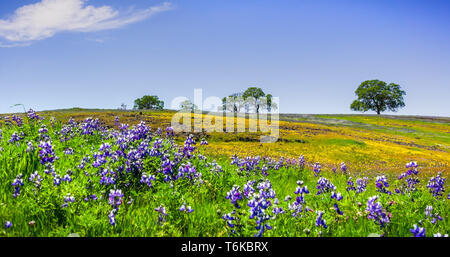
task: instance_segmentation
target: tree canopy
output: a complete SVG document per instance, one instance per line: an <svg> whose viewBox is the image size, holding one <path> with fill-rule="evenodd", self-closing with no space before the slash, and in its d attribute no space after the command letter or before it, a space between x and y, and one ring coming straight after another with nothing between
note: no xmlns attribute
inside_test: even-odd
<svg viewBox="0 0 450 257"><path fill-rule="evenodd" d="M260 105L260 98L264 97L265 95L264 91L260 88L254 87L250 87L245 91L244 92L242 96L246 102L246 110L249 111L249 107L251 106L255 108L256 113L259 113Z"/></svg>
<svg viewBox="0 0 450 257"><path fill-rule="evenodd" d="M164 102L161 100L159 100L158 96L152 95L146 95L142 97L135 100L134 103L134 109L140 109L138 110L145 109L151 109L162 110L164 107Z"/></svg>
<svg viewBox="0 0 450 257"><path fill-rule="evenodd" d="M273 96L270 94L266 94L261 88L255 87L250 87L242 93L235 93L227 97L222 98L222 106L223 110L226 110L234 112L241 112L241 109L245 108L246 112L250 112L250 109L252 109L257 113L259 113L261 109L266 109L269 113L273 109L277 108L276 104L272 100Z"/></svg>
<svg viewBox="0 0 450 257"><path fill-rule="evenodd" d="M352 110L365 112L370 110L375 111L378 115L382 112L387 110L395 112L400 108L405 107L403 96L407 94L402 90L398 84L393 83L387 84L386 82L378 80L368 80L361 83L359 87L356 89L355 93L358 98L354 100L350 107Z"/></svg>
<svg viewBox="0 0 450 257"><path fill-rule="evenodd" d="M198 106L193 103L189 100L186 100L180 103L180 108L182 111L189 112L194 112L198 110L199 110Z"/></svg>

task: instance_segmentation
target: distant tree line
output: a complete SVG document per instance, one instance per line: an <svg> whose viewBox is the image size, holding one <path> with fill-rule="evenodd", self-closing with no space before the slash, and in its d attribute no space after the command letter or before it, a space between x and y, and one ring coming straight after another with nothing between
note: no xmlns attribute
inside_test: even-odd
<svg viewBox="0 0 450 257"><path fill-rule="evenodd" d="M259 113L263 110L270 112L278 108L277 104L273 102L273 96L270 94L266 94L261 88L255 87L248 87L244 92L240 93L235 93L228 96L222 98L222 110L237 113L243 112L243 111L247 113L252 112Z"/></svg>
<svg viewBox="0 0 450 257"><path fill-rule="evenodd" d="M350 107L352 110L365 112L370 110L375 111L378 115L387 110L394 112L405 106L403 97L407 93L397 84L393 83L387 84L386 82L378 80L368 80L361 83L355 92L357 99L353 101ZM270 112L279 108L273 100L273 96L264 92L261 88L255 87L249 87L244 92L234 93L228 96L222 98L222 105L218 111L238 113L244 112L247 113L254 112L258 114L262 111ZM160 100L158 96L154 95L146 95L134 101L134 109L143 110L141 109L160 110L164 109L164 101ZM200 109L189 100L185 100L180 104L179 108L184 111L194 112ZM123 103L119 109L126 110L126 105Z"/></svg>
<svg viewBox="0 0 450 257"><path fill-rule="evenodd" d="M273 100L273 96L270 94L266 94L261 88L255 87L250 87L241 93L235 93L223 98L222 101L222 105L219 109L219 111L239 113L243 112L248 113L252 112L259 113L262 111L270 112L278 108L277 104ZM138 110L162 110L164 107L164 101L160 100L158 96L154 95L144 95L144 96L135 100L133 109ZM198 106L194 104L190 100L186 100L180 103L179 108L183 111L195 112L200 109ZM119 109L125 110L127 106L123 103Z"/></svg>

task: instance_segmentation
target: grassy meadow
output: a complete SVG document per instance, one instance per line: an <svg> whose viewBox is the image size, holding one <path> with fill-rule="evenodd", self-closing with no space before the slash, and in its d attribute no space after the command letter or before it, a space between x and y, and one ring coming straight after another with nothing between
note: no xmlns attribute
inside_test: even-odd
<svg viewBox="0 0 450 257"><path fill-rule="evenodd" d="M203 236L211 237L232 236L359 236L438 236L450 233L449 215L450 205L446 179L450 170L450 118L433 117L353 115L310 115L280 114L280 137L277 143L259 143L260 133L189 133L172 134L169 128L174 111L129 111L70 109L21 114L1 114L0 123L0 222L5 224L0 229L0 236Z"/></svg>
<svg viewBox="0 0 450 257"><path fill-rule="evenodd" d="M260 133L191 133L200 138L204 137L208 140L207 153L217 158L228 158L235 153L241 156L263 156L295 158L302 154L310 164L319 162L329 168L338 167L340 163L344 162L350 166L353 172L381 172L400 173L404 171L405 163L412 161L420 162L422 172L429 172L433 174L439 171L446 173L450 171L450 118L436 117L425 117L361 115L310 115L280 114L280 138L276 144L260 144ZM54 117L58 120L66 121L70 118L80 121L88 117L97 117L107 126L114 126L114 119L117 115L122 123L137 124L142 120L155 129L170 126L174 111L121 111L70 109L67 110L43 112L43 116ZM179 142L184 141L186 134L177 136Z"/></svg>

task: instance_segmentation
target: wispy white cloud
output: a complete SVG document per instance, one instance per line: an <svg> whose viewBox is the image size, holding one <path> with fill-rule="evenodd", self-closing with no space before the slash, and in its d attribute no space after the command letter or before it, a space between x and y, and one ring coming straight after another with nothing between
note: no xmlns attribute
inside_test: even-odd
<svg viewBox="0 0 450 257"><path fill-rule="evenodd" d="M13 15L7 19L0 19L0 38L9 43L5 44L0 42L0 47L8 47L29 45L33 41L45 39L51 37L59 32L66 31L89 32L119 28L129 24L144 20L158 13L170 10L173 6L167 2L146 9L136 10L132 8L127 12L123 13L116 10L110 6L106 6L95 7L91 5L87 5L87 0L43 0L37 3L23 6L17 9Z"/></svg>

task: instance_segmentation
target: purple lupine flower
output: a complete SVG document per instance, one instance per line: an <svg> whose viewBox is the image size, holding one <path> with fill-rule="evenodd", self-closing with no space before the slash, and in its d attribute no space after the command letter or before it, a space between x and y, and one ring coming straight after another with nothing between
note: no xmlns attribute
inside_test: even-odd
<svg viewBox="0 0 450 257"><path fill-rule="evenodd" d="M5 221L5 228L11 228L12 226L12 222L8 221Z"/></svg>
<svg viewBox="0 0 450 257"><path fill-rule="evenodd" d="M116 224L116 221L115 216L117 212L117 209L112 209L108 215L110 224L113 226L117 225Z"/></svg>
<svg viewBox="0 0 450 257"><path fill-rule="evenodd" d="M108 143L104 143L100 146L99 150L100 152L105 153L108 155L106 156L110 156L111 149L111 145Z"/></svg>
<svg viewBox="0 0 450 257"><path fill-rule="evenodd" d="M129 125L127 124L120 124L119 129L122 133L123 134L124 134L128 131Z"/></svg>
<svg viewBox="0 0 450 257"><path fill-rule="evenodd" d="M13 115L12 118L12 120L16 122L17 126L20 127L23 125L23 121L22 120L19 116Z"/></svg>
<svg viewBox="0 0 450 257"><path fill-rule="evenodd" d="M238 155L234 155L230 158L232 159L231 164L232 165L238 165L240 161L238 157L236 156Z"/></svg>
<svg viewBox="0 0 450 257"><path fill-rule="evenodd" d="M347 167L345 163L343 161L340 166L341 172L342 170L345 174L347 171Z"/></svg>
<svg viewBox="0 0 450 257"><path fill-rule="evenodd" d="M99 199L98 198L96 194L91 194L93 195L90 195L84 198L86 199L83 199L87 202L88 201L91 199L95 201Z"/></svg>
<svg viewBox="0 0 450 257"><path fill-rule="evenodd" d="M162 157L161 163L162 171L165 176L165 179L164 179L166 182L171 180L175 180L176 179L176 175L174 173L174 166L176 165L175 162L170 160L168 155L166 155Z"/></svg>
<svg viewBox="0 0 450 257"><path fill-rule="evenodd" d="M306 164L305 159L303 155L299 155L301 156L298 158L298 165L300 168L304 168L305 164Z"/></svg>
<svg viewBox="0 0 450 257"><path fill-rule="evenodd" d="M64 154L67 155L73 155L74 154L74 150L73 149L69 147L70 148L65 149Z"/></svg>
<svg viewBox="0 0 450 257"><path fill-rule="evenodd" d="M44 165L48 163L53 163L57 158L54 151L53 146L51 141L41 141L39 145L40 150L39 151L39 155L41 164Z"/></svg>
<svg viewBox="0 0 450 257"><path fill-rule="evenodd" d="M274 166L273 168L276 170L278 170L282 167L284 166L284 159L285 158L281 157Z"/></svg>
<svg viewBox="0 0 450 257"><path fill-rule="evenodd" d="M152 181L155 181L156 179L157 178L153 175L148 175L147 173L143 173L141 177L140 183L147 184L151 189L152 185Z"/></svg>
<svg viewBox="0 0 450 257"><path fill-rule="evenodd" d="M377 191L384 193L390 194L391 192L385 188L388 188L389 186L389 184L387 180L386 176L382 175L384 176L377 176L376 179L376 183Z"/></svg>
<svg viewBox="0 0 450 257"><path fill-rule="evenodd" d="M117 116L115 116L115 126L119 126L119 117Z"/></svg>
<svg viewBox="0 0 450 257"><path fill-rule="evenodd" d="M317 182L317 186L316 187L318 190L317 195L319 195L328 192L337 190L336 189L336 187L327 179L323 177L320 177Z"/></svg>
<svg viewBox="0 0 450 257"><path fill-rule="evenodd" d="M169 137L173 137L174 135L174 129L171 127L167 127L166 130L166 136Z"/></svg>
<svg viewBox="0 0 450 257"><path fill-rule="evenodd" d="M317 216L318 215L316 219L315 226L318 227L323 226L326 230L327 226L326 222L323 218L323 216L324 212L322 211L316 211Z"/></svg>
<svg viewBox="0 0 450 257"><path fill-rule="evenodd" d="M50 138L48 134L48 130L45 125L41 125L41 128L38 130L39 134L40 140L45 141L50 140Z"/></svg>
<svg viewBox="0 0 450 257"><path fill-rule="evenodd" d="M10 118L9 116L5 116L4 119L5 124L7 125L11 123Z"/></svg>
<svg viewBox="0 0 450 257"><path fill-rule="evenodd" d="M382 206L380 202L375 202L378 198L378 196L372 196L374 197L370 197L367 203L367 208L365 210L369 212L368 217L369 219L373 219L375 223L379 224L382 228L383 227L390 222L389 216L386 214L385 210L382 209Z"/></svg>
<svg viewBox="0 0 450 257"><path fill-rule="evenodd" d="M29 152L33 152L35 149L35 148L32 142L27 142L27 149L26 150L29 154Z"/></svg>
<svg viewBox="0 0 450 257"><path fill-rule="evenodd" d="M196 149L195 144L194 136L192 134L187 137L187 138L182 149L183 155L187 158L192 158L193 154L193 151Z"/></svg>
<svg viewBox="0 0 450 257"><path fill-rule="evenodd" d="M336 199L338 201L342 200L343 198L341 194L340 193L336 193L334 190L331 194L331 199Z"/></svg>
<svg viewBox="0 0 450 257"><path fill-rule="evenodd" d="M273 207L273 210L272 211L275 215L284 214L285 212L282 207Z"/></svg>
<svg viewBox="0 0 450 257"><path fill-rule="evenodd" d="M367 184L368 182L368 178L366 177L362 177L364 178L359 178L356 180L357 188L357 193L361 193L365 191L366 191Z"/></svg>
<svg viewBox="0 0 450 257"><path fill-rule="evenodd" d="M123 195L121 190L117 189L111 189L109 195L108 202L113 208L118 209L120 205L121 205L123 201L122 199L124 195Z"/></svg>
<svg viewBox="0 0 450 257"><path fill-rule="evenodd" d="M445 234L437 233L432 235L435 237L448 237L448 234Z"/></svg>
<svg viewBox="0 0 450 257"><path fill-rule="evenodd" d="M77 126L77 122L72 118L69 118L68 123L70 126Z"/></svg>
<svg viewBox="0 0 450 257"><path fill-rule="evenodd" d="M255 237L259 237L263 235L263 234L266 229L270 230L272 227L266 223L271 217L266 211L267 208L272 205L270 199L274 199L276 195L269 180L265 180L257 185L258 191L257 193L252 193L247 205L251 208L250 213L249 219L256 219L256 224L257 224L256 228L258 231Z"/></svg>
<svg viewBox="0 0 450 257"><path fill-rule="evenodd" d="M306 185L302 187L303 183L303 181L297 181L297 185L298 185L294 193L297 195L296 199L292 204L290 203L289 202L288 207L292 212L291 216L295 217L298 217L303 210L303 206L305 203L304 195L310 193ZM285 201L289 201L291 196L287 196L289 197L286 197Z"/></svg>
<svg viewBox="0 0 450 257"><path fill-rule="evenodd" d="M106 185L115 184L115 179L117 175L114 171L108 168L104 169L102 168L99 174L101 177L100 181L98 182L102 185Z"/></svg>
<svg viewBox="0 0 450 257"><path fill-rule="evenodd" d="M431 194L432 193L434 197L438 198L436 197L442 196L445 191L445 187L444 187L446 179L442 177L441 178L441 173L437 173L439 174L435 177L432 177L429 181L427 185L427 189L428 187Z"/></svg>
<svg viewBox="0 0 450 257"><path fill-rule="evenodd" d="M411 162L406 164L406 168L408 168L407 172L401 174L398 179L401 180L405 177L406 186L404 182L402 188L406 190L407 191L415 191L416 189L416 185L421 182L420 181L417 177L418 173L417 168L418 166L416 162ZM395 192L399 191L401 190L395 190L397 191ZM403 190L400 191L403 193Z"/></svg>
<svg viewBox="0 0 450 257"><path fill-rule="evenodd" d="M416 189L416 185L420 183L420 180L418 178L410 177L405 180L407 184L407 188L412 191Z"/></svg>
<svg viewBox="0 0 450 257"><path fill-rule="evenodd" d="M187 206L186 208L186 203L183 203L181 207L180 206L179 211L189 213L193 212L193 208L192 210L191 206Z"/></svg>
<svg viewBox="0 0 450 257"><path fill-rule="evenodd" d="M286 161L286 165L293 166L297 165L297 160L294 158L291 159L287 158Z"/></svg>
<svg viewBox="0 0 450 257"><path fill-rule="evenodd" d="M42 179L43 180L39 174L38 171L36 171L30 175L29 181L33 182L34 183L36 187L40 187Z"/></svg>
<svg viewBox="0 0 450 257"><path fill-rule="evenodd" d="M272 187L271 183L267 178L265 181L261 182L257 185L258 190L259 188L260 195L261 193L263 197L267 199L270 198L274 199L276 195L275 192Z"/></svg>
<svg viewBox="0 0 450 257"><path fill-rule="evenodd" d="M337 214L342 215L343 215L343 213L339 208L338 204L336 203L334 203L334 207L337 213Z"/></svg>
<svg viewBox="0 0 450 257"><path fill-rule="evenodd" d="M225 214L221 217L227 222L227 225L232 229L231 232L231 233L235 234L236 232L233 228L237 225L232 222L237 219L234 217L235 213L235 211L234 209L231 213Z"/></svg>
<svg viewBox="0 0 450 257"><path fill-rule="evenodd" d="M346 190L349 191L356 191L356 189L354 185L354 183L352 179L352 177L349 177L348 181L347 182L347 186Z"/></svg>
<svg viewBox="0 0 450 257"><path fill-rule="evenodd" d="M261 174L265 176L268 176L270 174L266 171L268 171L268 167L264 165L263 166L261 169Z"/></svg>
<svg viewBox="0 0 450 257"><path fill-rule="evenodd" d="M53 164L49 163L48 163L44 165L44 173L47 174L52 174L54 176L55 173L55 169Z"/></svg>
<svg viewBox="0 0 450 257"><path fill-rule="evenodd" d="M432 217L432 213L431 212L433 211L433 207L431 206L426 206L425 213L426 217Z"/></svg>
<svg viewBox="0 0 450 257"><path fill-rule="evenodd" d="M72 180L70 175L68 174L67 174L63 176L62 181L65 181L70 183Z"/></svg>
<svg viewBox="0 0 450 257"><path fill-rule="evenodd" d="M407 176L413 175L413 174L417 175L418 173L417 168L418 166L416 162L411 162L406 164L407 172L401 174L398 179L401 179Z"/></svg>
<svg viewBox="0 0 450 257"><path fill-rule="evenodd" d="M407 167L410 171L410 172L415 174L416 176L418 172L417 173L417 169L418 165L417 162L412 161L412 162L406 164L406 169Z"/></svg>
<svg viewBox="0 0 450 257"><path fill-rule="evenodd" d="M61 182L61 180L60 175L55 174L54 176L54 180L52 181L54 181L54 185L57 186L59 186Z"/></svg>
<svg viewBox="0 0 450 257"><path fill-rule="evenodd" d="M65 208L69 205L67 204L70 203L72 202L72 204L75 200L76 199L72 196L71 195L69 192L64 198L64 205L63 203L62 208Z"/></svg>
<svg viewBox="0 0 450 257"><path fill-rule="evenodd" d="M412 226L414 226L413 229L410 229L411 233L413 233L414 237L425 237L425 228L420 227L415 224Z"/></svg>
<svg viewBox="0 0 450 257"><path fill-rule="evenodd" d="M146 125L147 124L143 121L142 121L137 125L130 131L132 136L132 140L135 141L143 139L150 139L152 134L151 133L150 127Z"/></svg>
<svg viewBox="0 0 450 257"><path fill-rule="evenodd" d="M255 188L254 190L253 185L257 182L253 180L250 180L252 181L248 181L244 186L243 189L243 193L246 198L249 199L251 196L255 191Z"/></svg>
<svg viewBox="0 0 450 257"><path fill-rule="evenodd" d="M81 134L84 135L94 135L94 133L100 131L101 129L100 123L98 119L93 120L95 119L88 117L79 125L81 130Z"/></svg>
<svg viewBox="0 0 450 257"><path fill-rule="evenodd" d="M131 205L133 203L134 199L130 197L130 200L126 203L129 205Z"/></svg>
<svg viewBox="0 0 450 257"><path fill-rule="evenodd" d="M13 197L16 198L19 194L20 196L20 187L24 185L22 177L22 174L18 174L14 180L12 184L13 187L14 185L14 190Z"/></svg>
<svg viewBox="0 0 450 257"><path fill-rule="evenodd" d="M86 166L90 161L90 157L88 156L85 157L81 160L79 165L76 167L79 169L84 169Z"/></svg>
<svg viewBox="0 0 450 257"><path fill-rule="evenodd" d="M314 176L319 176L321 171L321 167L320 163L316 162L313 167L314 172Z"/></svg>
<svg viewBox="0 0 450 257"><path fill-rule="evenodd" d="M178 175L177 173L176 179L180 179L180 178L184 179L188 179L192 180L199 177L199 173L197 171L195 166L188 162L189 163L183 164L182 163L178 170Z"/></svg>
<svg viewBox="0 0 450 257"><path fill-rule="evenodd" d="M244 159L240 160L236 157L237 158L234 158L232 163L236 164L240 171L245 171L248 173L247 174L251 172L258 171L260 170L260 167L258 166L260 162L260 157L258 156L256 157L247 157Z"/></svg>
<svg viewBox="0 0 450 257"><path fill-rule="evenodd" d="M31 120L39 120L40 118L38 114L36 114L36 112L34 110L30 109L29 110L27 113L28 118Z"/></svg>
<svg viewBox="0 0 450 257"><path fill-rule="evenodd" d="M208 143L205 138L202 138L200 145L208 145Z"/></svg>
<svg viewBox="0 0 450 257"><path fill-rule="evenodd" d="M222 166L219 165L216 161L217 160L214 160L210 163L206 165L210 166L210 172L216 175L219 175L219 173L223 172ZM199 157L200 158L204 156L201 155L197 157Z"/></svg>
<svg viewBox="0 0 450 257"><path fill-rule="evenodd" d="M75 136L74 131L74 127L73 127L70 125L66 125L62 127L60 131L55 132L55 134L59 135L60 142L66 142L73 138Z"/></svg>
<svg viewBox="0 0 450 257"><path fill-rule="evenodd" d="M304 181L298 181L296 182L298 186L297 187L294 193L297 194L304 194L302 193L308 194L309 192L308 188L306 187L308 186L303 186L302 188L303 182Z"/></svg>
<svg viewBox="0 0 450 257"><path fill-rule="evenodd" d="M20 136L17 132L15 132L11 135L11 139L8 141L11 143L19 142L22 138Z"/></svg>
<svg viewBox="0 0 450 257"><path fill-rule="evenodd" d="M161 136L162 134L162 129L160 128L158 128L155 133L157 136Z"/></svg>
<svg viewBox="0 0 450 257"><path fill-rule="evenodd" d="M437 213L433 213L433 206L426 206L425 213L426 220L427 219L431 219L430 223L435 224L437 220L443 220L443 218Z"/></svg>
<svg viewBox="0 0 450 257"><path fill-rule="evenodd" d="M159 207L155 208L155 212L156 211L159 213L158 222L159 223L163 224L166 220L166 216L168 215L164 206L161 204Z"/></svg>
<svg viewBox="0 0 450 257"><path fill-rule="evenodd" d="M236 185L234 185L232 189L227 193L226 199L229 199L232 204L237 208L239 208L241 207L238 202L238 201L243 199L242 194L240 191L240 187Z"/></svg>

